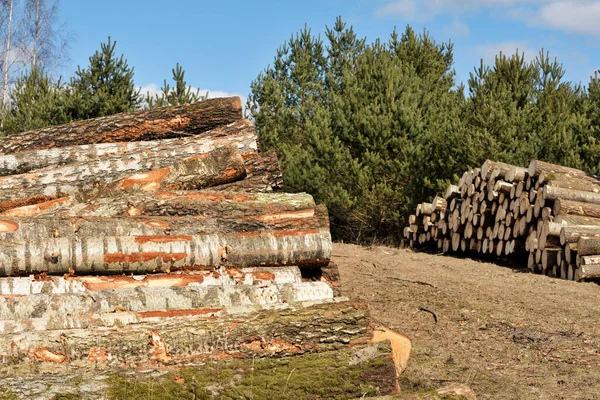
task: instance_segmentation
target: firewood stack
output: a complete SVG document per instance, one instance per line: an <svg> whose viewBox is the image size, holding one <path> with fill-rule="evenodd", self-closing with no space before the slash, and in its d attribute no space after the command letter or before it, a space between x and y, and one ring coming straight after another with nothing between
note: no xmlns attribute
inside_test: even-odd
<svg viewBox="0 0 600 400"><path fill-rule="evenodd" d="M316 205L311 195L281 193L283 179L275 153L260 153L254 126L243 118L239 97L206 100L195 104L135 112L42 129L0 139L0 323L0 356L12 366L30 362L57 363L103 363L108 367L139 365L147 362L192 364L210 354L246 356L298 353L329 350L369 339L369 320L364 307L340 299L336 267L329 264L331 245L327 208Z"/></svg>
<svg viewBox="0 0 600 400"><path fill-rule="evenodd" d="M405 243L412 248L437 250L447 253L460 253L498 258L524 259L532 272L565 279L580 281L600 279L600 177L575 169L535 160L527 168L486 160L481 167L465 172L457 184L448 187L443 197L436 196L431 203L418 204L415 215L409 217L409 225L404 230Z"/></svg>

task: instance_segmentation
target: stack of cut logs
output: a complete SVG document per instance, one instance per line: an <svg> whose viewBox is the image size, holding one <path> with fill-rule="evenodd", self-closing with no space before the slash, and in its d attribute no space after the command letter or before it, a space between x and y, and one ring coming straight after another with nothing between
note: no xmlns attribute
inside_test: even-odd
<svg viewBox="0 0 600 400"><path fill-rule="evenodd" d="M600 278L600 177L575 169L535 160L527 168L486 160L481 167L465 172L457 184L449 186L444 195L435 197L432 202L419 204L414 215L409 216L409 225L404 230L405 243L415 249L436 249L445 253L462 253L527 261L528 268L533 272L564 279L582 281Z"/></svg>
<svg viewBox="0 0 600 400"><path fill-rule="evenodd" d="M365 338L368 334L366 310L353 303L338 301L338 273L330 263L331 241L326 207L316 205L311 195L281 193L283 179L275 153L260 153L254 126L243 118L239 97L208 100L189 105L146 110L41 129L0 139L0 358L12 365L30 362L104 362L116 367L149 361L190 363L208 354L270 354L332 349ZM280 324L277 316L268 316L267 311L292 320L293 327ZM321 308L308 308L312 304L324 304Z"/></svg>

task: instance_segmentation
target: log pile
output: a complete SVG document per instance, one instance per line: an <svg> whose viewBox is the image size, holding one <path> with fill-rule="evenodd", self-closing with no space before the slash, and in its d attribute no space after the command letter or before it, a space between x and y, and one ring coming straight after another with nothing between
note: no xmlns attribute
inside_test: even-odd
<svg viewBox="0 0 600 400"><path fill-rule="evenodd" d="M112 370L124 367L202 363L206 358L273 356L336 349L354 343L366 343L373 332L364 306L341 298L337 269L330 261L332 247L327 210L306 193L282 193L283 178L275 153L261 153L253 124L242 118L240 98L206 100L195 104L118 115L38 130L0 139L0 360L5 377L31 363L68 364L77 367Z"/></svg>
<svg viewBox="0 0 600 400"><path fill-rule="evenodd" d="M435 197L432 202L419 204L414 215L409 216L409 225L404 230L405 244L412 248L436 250L446 253L458 253L481 256L494 259L508 258L514 261L526 263L530 271L548 276L577 281L600 279L600 177L575 169L561 166L534 159L527 168L486 160L481 167L465 172L457 184L449 186L444 195Z"/></svg>

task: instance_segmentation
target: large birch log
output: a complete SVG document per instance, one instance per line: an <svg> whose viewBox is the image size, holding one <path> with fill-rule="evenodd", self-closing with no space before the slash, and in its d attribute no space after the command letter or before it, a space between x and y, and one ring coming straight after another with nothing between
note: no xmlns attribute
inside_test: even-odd
<svg viewBox="0 0 600 400"><path fill-rule="evenodd" d="M6 137L0 140L0 153L7 154L23 151L49 149L60 147L97 143L107 143L164 139L201 134L214 128L234 122L243 118L242 113L241 101L239 97L210 99L187 105L152 109L124 114L120 114L40 129Z"/></svg>
<svg viewBox="0 0 600 400"><path fill-rule="evenodd" d="M116 196L91 200L86 203L78 203L69 197L35 205L16 208L7 211L1 214L7 217L30 217L37 216L46 217L51 216L57 218L80 217L152 216L194 216L215 217L226 214L232 218L241 217L247 214L259 214L267 210L272 213L292 212L315 208L315 203L313 197L305 193L290 194L286 193L236 193L205 191L174 191L170 192L142 193L123 193Z"/></svg>
<svg viewBox="0 0 600 400"><path fill-rule="evenodd" d="M91 368L117 368L126 365L158 364L187 365L195 359L204 360L211 355L246 357L291 355L297 353L343 349L351 343L367 342L370 338L370 320L367 308L362 304L347 302L335 302L303 308L297 304L278 310L246 310L255 312L245 314L233 313L223 309L181 310L177 312L132 313L124 312L113 313L114 324L108 324L109 316L90 315L74 315L63 321L28 321L29 330L26 340L16 340L23 335L0 334L0 354L14 369L16 365L42 361L78 365L87 365ZM120 320L137 322L123 329ZM44 329L39 332L33 330L36 326ZM101 325L109 325L100 329L92 329ZM82 329L67 329L75 326Z"/></svg>
<svg viewBox="0 0 600 400"><path fill-rule="evenodd" d="M234 267L295 265L305 267L313 267L325 265L329 262L331 251L331 238L328 226L315 229L292 230L188 235L134 236L70 237L32 240L19 242L3 242L0 248L0 276L12 276L42 273L55 274L64 274L73 271L79 275L91 274L152 273L179 270L193 270L223 265Z"/></svg>
<svg viewBox="0 0 600 400"><path fill-rule="evenodd" d="M258 151L256 134L252 123L247 120L242 120L216 128L201 135L182 138L147 141L90 144L39 150L26 151L5 155L0 155L0 176L21 174L47 167L78 163L78 165L90 170L101 160L103 168L110 167L121 160L131 161L151 156L159 153L169 157L173 155L184 157L206 152L218 147L230 144L236 144L242 154L252 153Z"/></svg>
<svg viewBox="0 0 600 400"><path fill-rule="evenodd" d="M183 159L173 165L153 170L144 171L133 175L123 174L117 170L112 174L101 174L104 185L100 186L79 170L73 170L74 176L57 174L49 183L46 176L38 174L30 177L30 182L27 182L27 175L3 177L0 181L0 211L4 211L13 208L45 202L72 194L81 201L93 198L110 196L121 190L135 190L148 191L185 189L190 190L214 186L242 179L246 174L242 157L235 145L228 145L211 151L207 153ZM16 177L24 181L22 187L14 186Z"/></svg>
<svg viewBox="0 0 600 400"><path fill-rule="evenodd" d="M316 229L326 224L327 212L325 205L320 205L315 208L294 211L273 213L271 208L267 206L250 211L244 206L245 212L227 213L216 213L212 215L177 217L157 217L137 216L104 218L100 217L58 218L0 218L0 240L5 240L10 242L27 241L50 238L83 238L109 236L141 236L168 235L175 236L201 234L232 234L244 232L251 232Z"/></svg>

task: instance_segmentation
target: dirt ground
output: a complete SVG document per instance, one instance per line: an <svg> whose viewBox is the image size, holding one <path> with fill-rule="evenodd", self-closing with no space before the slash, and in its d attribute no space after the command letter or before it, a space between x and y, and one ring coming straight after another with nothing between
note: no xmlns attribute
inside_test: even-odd
<svg viewBox="0 0 600 400"><path fill-rule="evenodd" d="M531 274L519 269L473 260L421 253L386 247L363 247L335 243L333 260L339 265L343 295L368 303L374 322L408 335L413 343L413 351L408 369L401 378L401 384L405 390L433 389L450 382L465 383L473 389L479 399L600 399L600 286L593 283L578 283Z"/></svg>

